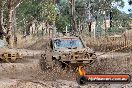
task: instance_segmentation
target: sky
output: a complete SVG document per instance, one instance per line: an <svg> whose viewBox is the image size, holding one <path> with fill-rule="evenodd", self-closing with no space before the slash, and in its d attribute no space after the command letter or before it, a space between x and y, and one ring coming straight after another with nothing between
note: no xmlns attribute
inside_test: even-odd
<svg viewBox="0 0 132 88"><path fill-rule="evenodd" d="M120 10L126 13L129 14L130 12L128 11L128 9L132 9L132 5L130 5L128 4L128 0L124 0L125 3L124 4L126 5L123 8L118 8ZM131 13L132 13L132 12Z"/></svg>

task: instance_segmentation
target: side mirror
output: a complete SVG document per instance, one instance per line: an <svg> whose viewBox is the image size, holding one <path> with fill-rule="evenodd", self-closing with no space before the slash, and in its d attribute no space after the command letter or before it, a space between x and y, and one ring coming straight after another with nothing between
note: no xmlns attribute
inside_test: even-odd
<svg viewBox="0 0 132 88"><path fill-rule="evenodd" d="M87 44L84 40L83 43L86 48L87 46Z"/></svg>
<svg viewBox="0 0 132 88"><path fill-rule="evenodd" d="M4 46L8 46L8 44L6 42Z"/></svg>
<svg viewBox="0 0 132 88"><path fill-rule="evenodd" d="M86 45L86 41L84 41L85 46Z"/></svg>
<svg viewBox="0 0 132 88"><path fill-rule="evenodd" d="M95 49L90 49L92 48L87 47L88 52L93 53L95 53Z"/></svg>

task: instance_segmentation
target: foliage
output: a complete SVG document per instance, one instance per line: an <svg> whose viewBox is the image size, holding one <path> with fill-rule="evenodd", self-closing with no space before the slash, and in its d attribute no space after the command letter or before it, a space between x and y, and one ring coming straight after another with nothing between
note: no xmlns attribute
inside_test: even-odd
<svg viewBox="0 0 132 88"><path fill-rule="evenodd" d="M42 14L43 19L44 17L45 19L46 20L50 22L55 21L56 17L57 14L55 4L54 6L53 0L43 0L45 1L41 2L40 6L42 7L41 11L42 10L41 16ZM45 18L45 17L46 17L47 18Z"/></svg>
<svg viewBox="0 0 132 88"><path fill-rule="evenodd" d="M25 30L26 26L35 20L37 23L42 22L46 22L51 23L55 22L55 24L57 28L58 31L62 31L65 30L66 25L70 31L71 19L70 15L71 17L70 11L71 9L69 5L69 0L58 0L57 3L54 3L54 0L21 0L22 2L16 10L16 14L17 24L18 28L23 28L22 31ZM86 24L89 19L88 18L89 13L87 12L90 10L91 19L98 22L100 21L100 22L98 26L96 26L98 30L99 31L101 23L103 23L103 20L101 16L104 14L104 10L106 12L105 14L108 18L109 16L110 11L112 11L112 21L113 27L128 27L130 19L129 18L127 14L121 12L116 8L119 7L123 7L124 5L124 4L123 0L75 0L76 2L76 7L75 5L76 11L75 16L76 14L76 20L78 24L81 19L81 23ZM4 23L7 23L7 12L8 14L7 5L7 0L3 0L4 4L3 3L4 15ZM100 20L98 21L96 19L97 17L97 19ZM89 8L89 4L90 2L90 6ZM16 3L17 0L15 0Z"/></svg>
<svg viewBox="0 0 132 88"><path fill-rule="evenodd" d="M129 5L132 5L132 0L130 0L128 1Z"/></svg>
<svg viewBox="0 0 132 88"><path fill-rule="evenodd" d="M41 22L45 20L49 22L55 21L56 17L56 12L55 7L52 1L53 0L24 0L22 4L21 4L17 10L17 15L18 21L17 19L18 23L20 22L21 27L23 24L24 26L26 22L27 25L27 23L32 21L35 20L39 22Z"/></svg>
<svg viewBox="0 0 132 88"><path fill-rule="evenodd" d="M123 13L117 9L113 9L112 12L113 10L112 19L113 17L112 22L113 27L117 27L115 26L120 27L128 27L130 23L131 18L130 20L129 15L130 14Z"/></svg>
<svg viewBox="0 0 132 88"><path fill-rule="evenodd" d="M58 15L56 19L56 23L57 31L61 32L65 30L67 25L69 31L70 30L71 30L69 25L71 25L70 22L70 15L68 3L66 0L61 0L59 1L61 2L57 3L58 11L59 9Z"/></svg>
<svg viewBox="0 0 132 88"><path fill-rule="evenodd" d="M107 31L109 35L117 34L122 33L125 31L124 28L112 27L107 30Z"/></svg>
<svg viewBox="0 0 132 88"><path fill-rule="evenodd" d="M33 20L41 21L45 20L49 22L55 21L57 13L56 14L56 9L59 9L60 13L62 16L66 16L68 17L70 13L69 14L69 9L70 9L68 5L69 5L69 2L66 0L60 0L58 4L58 6L57 8L53 2L53 0L23 0L21 4L17 10L17 18L18 18L17 20L18 24L22 26L23 25L27 24L27 22L29 22ZM114 2L120 2L120 5L123 5L122 0L97 0L99 1L95 0L91 0L91 11L93 16L94 16L96 12L97 14L97 10L99 14L100 11L98 10L104 10L109 8L110 10L111 6L111 3ZM83 7L88 6L88 2L87 0L77 0L76 3L76 8L80 8ZM79 13L79 10L82 12L85 10L76 9L76 14L77 18L81 18L82 14ZM86 3L87 5L85 5ZM70 22L70 19L69 20Z"/></svg>
<svg viewBox="0 0 132 88"><path fill-rule="evenodd" d="M68 19L69 19L68 16L64 15L66 16L62 15L64 16L61 15L57 17L56 24L57 30L60 32L65 31L66 26L69 26L69 22L70 23Z"/></svg>

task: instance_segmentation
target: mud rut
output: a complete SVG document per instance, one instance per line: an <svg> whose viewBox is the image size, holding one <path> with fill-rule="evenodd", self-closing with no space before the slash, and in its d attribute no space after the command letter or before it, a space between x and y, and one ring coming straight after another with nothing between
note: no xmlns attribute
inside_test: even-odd
<svg viewBox="0 0 132 88"><path fill-rule="evenodd" d="M34 88L51 88L54 86L56 87L54 88L58 88L58 85L69 85L65 88L78 88L77 86L78 86L75 81L76 77L74 72L70 70L71 71L62 70L55 68L54 69L45 71L41 70L40 64L40 60L41 60L40 54L38 54L33 57L34 56L26 56L21 60L16 61L18 62L12 63L0 63L0 78L3 79L20 79L16 82L18 83L12 87L11 86L9 87L6 86L5 88L22 88L19 86L29 85L39 85L43 87L33 87ZM98 60L92 65L88 65L87 68L86 68L89 74L128 74L132 75L132 71L131 54L130 56L124 57L111 57L107 58L103 57L98 58ZM101 88L105 87L101 85L91 85L94 86L99 86L97 88L100 86L100 88ZM69 86L72 84L68 84L66 83L70 82L74 85L71 87ZM86 87L86 86L82 88L93 88L91 87ZM49 85L46 87L44 87L47 83ZM60 82L57 81L60 80L64 80ZM28 88L32 88L29 86L29 87L25 86ZM123 87L126 88L130 88L128 87ZM51 87L49 87L50 84ZM26 87L21 87L24 88ZM64 87L59 87L62 88ZM42 80L42 84L41 82ZM89 86L91 86L90 84ZM2 81L3 83L3 80Z"/></svg>

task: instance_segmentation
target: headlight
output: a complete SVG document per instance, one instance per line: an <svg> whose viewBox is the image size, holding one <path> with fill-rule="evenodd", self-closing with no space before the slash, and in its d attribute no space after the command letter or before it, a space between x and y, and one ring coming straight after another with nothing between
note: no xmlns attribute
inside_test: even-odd
<svg viewBox="0 0 132 88"><path fill-rule="evenodd" d="M66 56L66 54L63 54L62 57L65 58Z"/></svg>

